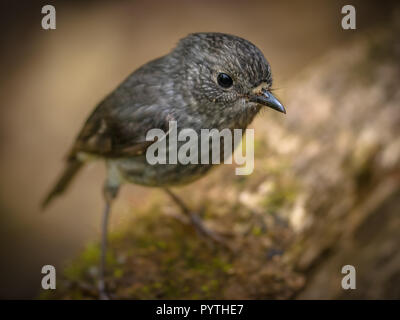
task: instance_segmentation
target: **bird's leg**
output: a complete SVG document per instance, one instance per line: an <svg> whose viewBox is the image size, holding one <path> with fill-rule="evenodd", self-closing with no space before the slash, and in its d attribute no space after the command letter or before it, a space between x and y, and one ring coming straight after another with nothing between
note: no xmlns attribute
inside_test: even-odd
<svg viewBox="0 0 400 320"><path fill-rule="evenodd" d="M190 221L199 235L206 237L220 244L227 245L222 237L205 226L202 220L198 214L190 210L184 202L174 193L169 189L165 188L166 193L170 196L175 203L179 206L183 213L189 217Z"/></svg>
<svg viewBox="0 0 400 320"><path fill-rule="evenodd" d="M106 265L107 246L108 234L108 225L111 208L112 202L115 198L119 190L119 186L111 185L107 182L106 182L103 189L105 202L105 206L102 219L101 238L101 252L99 270L99 278L98 282L99 298L103 300L109 300L109 297L107 293L105 281Z"/></svg>

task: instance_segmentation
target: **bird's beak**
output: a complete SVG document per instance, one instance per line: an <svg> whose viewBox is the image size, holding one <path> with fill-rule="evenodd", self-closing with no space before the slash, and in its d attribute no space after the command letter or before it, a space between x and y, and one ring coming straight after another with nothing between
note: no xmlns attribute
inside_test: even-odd
<svg viewBox="0 0 400 320"><path fill-rule="evenodd" d="M271 108L275 110L283 113L286 114L286 111L284 107L274 95L269 91L263 88L260 89L256 88L253 95L251 95L249 100Z"/></svg>

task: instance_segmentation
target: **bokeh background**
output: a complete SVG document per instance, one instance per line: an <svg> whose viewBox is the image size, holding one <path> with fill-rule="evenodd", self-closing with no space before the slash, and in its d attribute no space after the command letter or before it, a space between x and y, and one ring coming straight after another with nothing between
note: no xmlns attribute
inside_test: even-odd
<svg viewBox="0 0 400 320"><path fill-rule="evenodd" d="M217 229L232 228L238 250L253 243L263 243L266 259L254 263L253 269L264 272L254 279L246 278L252 271L231 260L227 272L228 283L202 288L197 295L191 295L191 285L186 293L168 295L163 291L165 274L154 272L150 278L138 275L139 283L158 281L157 295L132 289L136 280L122 269L119 286L132 288L118 294L128 298L187 297L209 297L282 298L400 298L400 257L393 252L398 248L399 206L399 114L399 64L398 9L395 1L350 1L357 9L357 30L341 29L341 8L349 1L150 1L1 1L1 14L0 153L0 298L36 298L40 292L41 267L46 264L54 264L59 272L91 242L98 239L102 205L101 188L105 172L101 162L85 169L65 196L56 201L44 214L39 211L39 203L61 170L63 158L83 122L95 105L137 67L171 50L179 39L192 32L209 31L226 32L246 38L258 46L272 65L276 93L285 103L288 112L285 118L266 111L253 125L260 140L256 145L257 177L236 181L229 166L180 191L196 206L204 199L219 199L220 206L233 209L222 213L210 205L209 224ZM136 186L125 186L116 203L111 220L113 231L131 224L132 215L157 203L167 212L155 218L152 226L160 251L169 237L157 232L157 221L170 218L173 207L160 191ZM353 263L362 271L358 293L346 296L340 288L340 266ZM41 7L45 4L55 5L57 12L57 30L41 30ZM263 228L253 228L248 240L238 226L245 226L254 216L261 217ZM276 288L275 278L287 288L268 291L265 287ZM58 298L72 298L67 285ZM239 279L248 281L252 287L244 289ZM372 240L376 245L358 255ZM236 222L231 213L236 213L242 219ZM259 253L245 257L250 262ZM180 266L181 276L189 268ZM276 274L277 270L287 270L287 274ZM265 265L277 266L265 271Z"/></svg>

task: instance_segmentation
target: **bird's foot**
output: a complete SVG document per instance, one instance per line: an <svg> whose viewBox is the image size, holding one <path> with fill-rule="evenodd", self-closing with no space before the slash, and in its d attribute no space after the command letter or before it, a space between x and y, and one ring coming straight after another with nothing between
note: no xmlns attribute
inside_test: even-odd
<svg viewBox="0 0 400 320"><path fill-rule="evenodd" d="M231 246L227 243L225 239L218 234L211 230L206 227L203 222L199 214L192 212L186 204L176 195L172 191L165 187L166 192L179 207L184 215L188 218L198 234L207 240L212 240L207 243L211 244L216 244L221 245L230 250L230 251L234 251Z"/></svg>
<svg viewBox="0 0 400 320"><path fill-rule="evenodd" d="M189 216L190 221L193 226L198 234L207 240L211 240L213 245L214 244L221 245L231 251L233 251L233 250L226 240L219 234L205 226L203 221L199 215L197 213L191 212Z"/></svg>
<svg viewBox="0 0 400 320"><path fill-rule="evenodd" d="M107 292L105 284L104 279L100 279L98 284L99 298L101 300L110 300L110 297Z"/></svg>

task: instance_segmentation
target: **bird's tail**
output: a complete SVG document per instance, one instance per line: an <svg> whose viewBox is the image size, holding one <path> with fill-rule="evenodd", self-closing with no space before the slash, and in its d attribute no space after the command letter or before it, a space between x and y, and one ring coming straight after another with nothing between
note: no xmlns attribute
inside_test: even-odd
<svg viewBox="0 0 400 320"><path fill-rule="evenodd" d="M41 205L42 209L45 209L55 197L63 193L67 188L71 182L83 165L85 163L74 157L69 158L65 168L61 176L58 180L55 186L53 187L44 200Z"/></svg>

